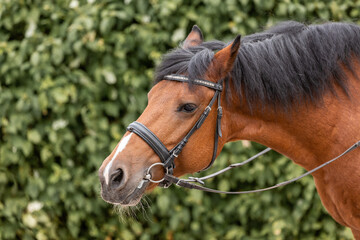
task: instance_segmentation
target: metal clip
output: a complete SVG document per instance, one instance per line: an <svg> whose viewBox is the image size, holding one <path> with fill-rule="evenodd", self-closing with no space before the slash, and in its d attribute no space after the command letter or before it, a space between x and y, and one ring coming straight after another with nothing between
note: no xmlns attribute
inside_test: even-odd
<svg viewBox="0 0 360 240"><path fill-rule="evenodd" d="M178 156L179 155L175 154L175 150L172 154L176 159Z"/></svg>
<svg viewBox="0 0 360 240"><path fill-rule="evenodd" d="M143 180L142 178L142 180L139 184L137 188L140 189L142 188L145 183L149 181L146 177L147 177L147 174ZM150 177L151 179L151 174Z"/></svg>

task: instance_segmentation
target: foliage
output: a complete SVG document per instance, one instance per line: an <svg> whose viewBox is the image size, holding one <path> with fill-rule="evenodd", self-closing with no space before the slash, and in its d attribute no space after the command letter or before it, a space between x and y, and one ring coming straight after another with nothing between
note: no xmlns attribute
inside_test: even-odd
<svg viewBox="0 0 360 240"><path fill-rule="evenodd" d="M249 34L282 20L290 19L311 22L327 20L345 20L359 23L360 0L337 0L320 2L300 0L192 0L132 0L117 1L77 0L0 0L0 235L0 239L252 239L351 239L351 231L335 223L322 207L311 177L284 188L263 193L238 196L217 195L174 188L155 190L144 203L145 209L135 211L137 220L121 219L113 209L100 198L97 171L102 161L111 151L124 133L125 127L145 109L147 92L150 88L155 65L160 61L162 55L182 41L192 25L196 23L201 27L207 40L213 39L230 40L237 34ZM301 174L303 170L284 157L270 153L256 162L213 180L209 185L223 190L264 187ZM264 147L254 144L248 148L234 142L226 147L212 170L244 159Z"/></svg>

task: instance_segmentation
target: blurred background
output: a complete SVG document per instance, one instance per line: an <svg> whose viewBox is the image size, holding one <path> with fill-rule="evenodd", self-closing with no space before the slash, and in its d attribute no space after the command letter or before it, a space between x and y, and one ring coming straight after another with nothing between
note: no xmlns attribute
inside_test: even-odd
<svg viewBox="0 0 360 240"><path fill-rule="evenodd" d="M262 193L237 196L228 196L175 188L157 189L145 198L139 208L119 210L104 202L99 195L100 186L96 172L105 158L112 151L124 133L126 126L140 115L147 103L147 93L151 87L155 67L160 61L162 55L179 44L186 36L194 24L198 24L207 40L217 39L230 42L237 34L245 35L260 31L283 20L296 20L308 23L320 23L326 21L347 21L360 23L360 0L327 1L307 0L130 0L121 1L76 0L0 0L0 239L142 239L352 239L351 231L334 222L322 206L318 196L311 176L285 187ZM299 175L305 171L284 157L272 152L253 163L227 173L209 182L208 186L224 190L231 190L261 188ZM265 147L255 143L241 142L228 144L209 173L229 164L242 161Z"/></svg>

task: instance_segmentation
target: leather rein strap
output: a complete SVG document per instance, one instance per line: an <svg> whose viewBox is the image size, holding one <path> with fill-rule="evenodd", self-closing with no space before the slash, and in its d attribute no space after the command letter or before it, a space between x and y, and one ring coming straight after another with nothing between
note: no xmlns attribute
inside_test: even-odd
<svg viewBox="0 0 360 240"><path fill-rule="evenodd" d="M168 182L173 183L179 186L190 189L194 189L209 192L221 194L233 194L231 195L254 193L261 192L273 189L290 184L306 176L311 174L343 156L352 151L360 146L360 141L358 141L349 148L342 153L336 157L316 167L309 171L308 171L301 175L292 179L279 183L272 186L260 189L251 190L245 191L239 191L235 192L223 191L212 189L206 187L191 183L189 182L196 182L204 185L203 180L211 178L220 174L235 167L241 166L253 160L257 157L262 155L272 149L269 148L265 149L260 153L249 159L241 163L231 165L226 168L215 173L201 178L197 178L191 177L188 179L180 179L172 175L165 174L164 180Z"/></svg>
<svg viewBox="0 0 360 240"><path fill-rule="evenodd" d="M218 139L222 136L221 129L221 119L223 114L221 104L221 92L223 88L221 79L218 83L214 83L210 81L199 79L193 79L190 81L187 77L179 75L166 75L163 80L182 82L203 86L214 90L215 91L214 95L205 109L197 121L194 125L186 135L174 148L169 151L157 136L148 128L144 124L135 121L128 126L127 130L136 134L144 140L154 151L159 157L167 173L172 175L175 167L175 163L174 161L178 156L187 143L189 139L197 129L199 129L209 114L214 103L218 99L217 117L215 133L213 155L210 163L204 170L208 169L212 165L216 158L218 146ZM160 181L159 186L163 187L167 187L172 185L165 180L161 182Z"/></svg>

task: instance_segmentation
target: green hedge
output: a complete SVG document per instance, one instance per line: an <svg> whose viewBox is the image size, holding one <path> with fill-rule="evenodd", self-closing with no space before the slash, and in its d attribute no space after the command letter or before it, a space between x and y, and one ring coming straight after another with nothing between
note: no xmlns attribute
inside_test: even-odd
<svg viewBox="0 0 360 240"><path fill-rule="evenodd" d="M127 214L120 214L100 198L97 171L103 160L112 150L123 134L126 126L140 115L146 104L146 94L150 88L155 66L169 49L176 47L195 23L201 27L207 40L214 39L229 40L238 34L248 34L272 25L279 21L290 19L308 22L320 22L326 20L345 20L359 23L360 1L338 0L321 2L300 0L168 0L140 0L110 1L88 0L0 0L0 239L255 239L351 239L351 232L334 222L321 205L311 177L286 187L264 193L239 196L224 196L174 188L157 189L144 200L143 207L136 210L129 209ZM257 188L267 186L301 174L303 170L284 157L270 152L257 162L236 170L210 182L209 186L225 190L243 188ZM246 158L264 147L255 144L247 147L235 143L227 145L211 171Z"/></svg>

